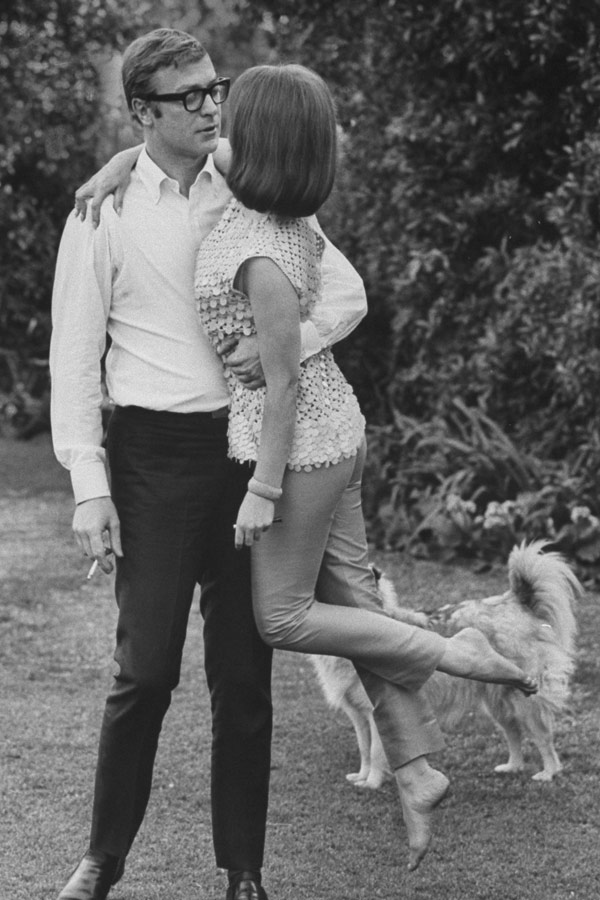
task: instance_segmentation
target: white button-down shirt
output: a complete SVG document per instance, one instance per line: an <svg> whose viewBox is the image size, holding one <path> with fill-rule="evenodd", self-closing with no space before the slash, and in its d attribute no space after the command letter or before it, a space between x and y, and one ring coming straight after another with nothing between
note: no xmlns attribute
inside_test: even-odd
<svg viewBox="0 0 600 900"><path fill-rule="evenodd" d="M76 502L109 494L102 440L101 362L109 334L110 344L106 359L106 384L110 400L117 405L178 412L211 411L229 403L222 363L205 335L196 312L193 290L195 259L200 242L215 225L231 195L210 155L186 197L180 192L178 183L164 174L143 149L133 172L120 216L113 211L111 198L105 200L99 227L94 231L88 216L84 224L71 215L66 223L58 254L53 296L53 329L50 352L52 383L52 430L56 457L71 473ZM302 328L302 352L303 358L341 339L351 331L367 311L362 280L340 252L327 240L322 263L323 299Z"/></svg>

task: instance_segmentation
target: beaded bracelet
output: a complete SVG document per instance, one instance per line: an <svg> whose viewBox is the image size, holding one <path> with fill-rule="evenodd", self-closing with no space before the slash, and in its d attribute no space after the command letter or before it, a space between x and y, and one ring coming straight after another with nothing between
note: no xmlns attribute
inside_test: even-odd
<svg viewBox="0 0 600 900"><path fill-rule="evenodd" d="M274 501L278 499L282 496L282 489L274 487L265 483L259 481L253 477L252 477L248 483L248 490L256 495L268 500Z"/></svg>

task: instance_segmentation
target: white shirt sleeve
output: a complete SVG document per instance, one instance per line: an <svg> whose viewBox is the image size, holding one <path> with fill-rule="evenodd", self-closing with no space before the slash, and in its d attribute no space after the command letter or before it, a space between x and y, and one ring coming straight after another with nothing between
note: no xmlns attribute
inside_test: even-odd
<svg viewBox="0 0 600 900"><path fill-rule="evenodd" d="M346 258L329 240L323 232L315 216L309 219L311 226L324 238L325 244L321 265L322 279L322 298L315 306L308 319L301 324L301 356L302 360L341 340L350 334L366 314L367 310L366 295L362 279Z"/></svg>
<svg viewBox="0 0 600 900"><path fill-rule="evenodd" d="M76 503L110 494L105 463L105 452L102 446L102 416L101 361L106 343L106 331L111 292L111 264L106 223L101 223L97 230L93 230L89 215L83 224L72 213L65 226L58 253L52 301L52 333L50 349L52 435L55 453L59 462L70 471Z"/></svg>

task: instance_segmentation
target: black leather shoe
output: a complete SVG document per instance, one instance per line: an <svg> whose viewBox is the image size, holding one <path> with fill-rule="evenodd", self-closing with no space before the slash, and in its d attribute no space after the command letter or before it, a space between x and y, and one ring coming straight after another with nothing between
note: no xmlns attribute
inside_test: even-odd
<svg viewBox="0 0 600 900"><path fill-rule="evenodd" d="M252 872L242 872L240 878L227 889L226 900L268 900L267 895L261 885L257 882Z"/></svg>
<svg viewBox="0 0 600 900"><path fill-rule="evenodd" d="M123 875L124 863L120 858L109 855L101 851L90 851L85 854L66 885L58 896L58 900L105 900L111 887Z"/></svg>

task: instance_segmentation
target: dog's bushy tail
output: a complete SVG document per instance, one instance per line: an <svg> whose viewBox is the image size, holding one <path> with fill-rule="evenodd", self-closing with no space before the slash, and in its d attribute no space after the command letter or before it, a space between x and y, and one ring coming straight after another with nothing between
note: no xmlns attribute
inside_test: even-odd
<svg viewBox="0 0 600 900"><path fill-rule="evenodd" d="M573 654L576 631L576 622L573 609L575 601L584 592L581 585L571 568L558 552L544 552L544 548L548 545L548 541L540 540L528 544L524 543L512 550L508 560L510 586L515 597L537 617L551 626L556 639L568 654Z"/></svg>

